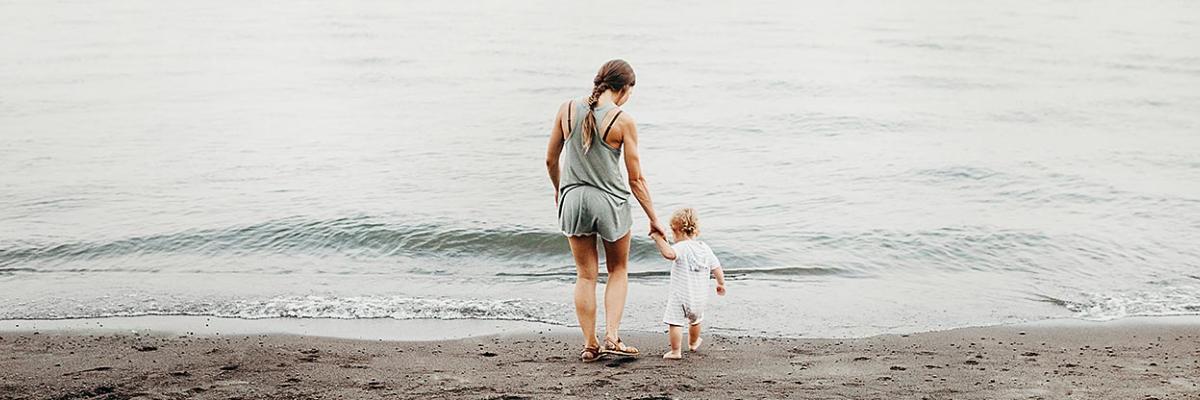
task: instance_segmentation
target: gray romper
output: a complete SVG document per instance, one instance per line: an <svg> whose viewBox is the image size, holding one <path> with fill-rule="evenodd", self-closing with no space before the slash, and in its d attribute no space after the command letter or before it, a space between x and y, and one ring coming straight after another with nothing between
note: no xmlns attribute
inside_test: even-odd
<svg viewBox="0 0 1200 400"><path fill-rule="evenodd" d="M562 174L560 179L559 206L559 216L561 231L567 236L579 236L598 234L603 240L611 242L622 238L630 231L632 223L631 209L628 200L631 194L621 173L621 150L610 146L605 140L615 118L606 126L601 126L610 111L616 110L618 116L621 111L612 104L598 107L594 112L599 132L592 137L592 145L586 154L583 149L582 116L590 110L584 101L574 101L575 118L568 117L569 130L564 148Z"/></svg>

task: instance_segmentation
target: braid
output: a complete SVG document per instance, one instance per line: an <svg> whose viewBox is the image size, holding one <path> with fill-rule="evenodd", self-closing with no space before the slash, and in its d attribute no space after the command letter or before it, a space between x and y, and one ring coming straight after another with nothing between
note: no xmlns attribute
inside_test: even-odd
<svg viewBox="0 0 1200 400"><path fill-rule="evenodd" d="M608 83L601 81L602 77L598 76L595 81L595 85L592 92L587 101L589 108L582 125L583 135L583 140L582 145L585 153L589 151L594 137L597 133L597 122L594 114L599 98L609 87Z"/></svg>
<svg viewBox="0 0 1200 400"><path fill-rule="evenodd" d="M587 100L589 110L582 120L582 147L585 154L589 151L595 137L599 134L595 112L600 97L607 91L613 91L615 95L622 93L635 84L635 76L631 67L624 60L614 59L603 64L593 79L593 89Z"/></svg>

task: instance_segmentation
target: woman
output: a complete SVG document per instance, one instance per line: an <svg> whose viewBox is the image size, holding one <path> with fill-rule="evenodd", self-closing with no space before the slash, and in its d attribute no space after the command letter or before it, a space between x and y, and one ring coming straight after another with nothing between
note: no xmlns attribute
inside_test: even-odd
<svg viewBox="0 0 1200 400"><path fill-rule="evenodd" d="M628 101L635 83L635 75L629 64L622 60L612 60L602 66L593 81L593 91L586 100L568 100L557 111L547 154L547 168L554 187L561 229L567 237L577 269L574 297L577 318L584 337L584 347L580 357L583 362L595 361L603 354L634 356L639 354L638 349L623 344L618 333L628 285L627 264L630 246L631 211L628 201L631 193L636 198L649 219L651 232L665 233L654 211L646 181L642 174L637 146L637 129L633 118L618 108ZM595 293L598 271L597 235L603 241L608 277L604 297L606 332L602 350L596 335L596 304ZM628 185L622 180L619 162L623 149ZM560 169L560 154L564 164Z"/></svg>

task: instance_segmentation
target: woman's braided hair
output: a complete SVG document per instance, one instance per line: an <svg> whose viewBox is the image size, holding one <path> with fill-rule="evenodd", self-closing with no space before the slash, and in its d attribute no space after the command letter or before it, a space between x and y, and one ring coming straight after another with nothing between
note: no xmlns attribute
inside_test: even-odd
<svg viewBox="0 0 1200 400"><path fill-rule="evenodd" d="M635 84L635 75L631 66L625 60L615 59L609 61L602 65L593 81L594 86L591 94L588 98L589 111L583 121L583 148L585 152L589 151L594 137L599 134L596 119L594 113L600 96L606 91L611 90L618 93Z"/></svg>

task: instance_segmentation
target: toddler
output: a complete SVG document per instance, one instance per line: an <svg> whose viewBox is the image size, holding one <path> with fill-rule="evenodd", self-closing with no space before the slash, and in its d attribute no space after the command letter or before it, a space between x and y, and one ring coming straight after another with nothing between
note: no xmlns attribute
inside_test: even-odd
<svg viewBox="0 0 1200 400"><path fill-rule="evenodd" d="M718 260L708 245L696 240L700 233L696 211L690 207L675 211L671 218L670 225L673 232L674 245L669 244L660 232L653 232L651 235L658 249L664 258L673 261L670 273L670 288L663 319L669 328L670 351L663 355L663 359L682 359L683 326L688 326L689 335L689 350L696 351L701 344L700 331L708 296L710 274L715 275L717 282L716 291L718 295L725 296L725 283L723 273Z"/></svg>

